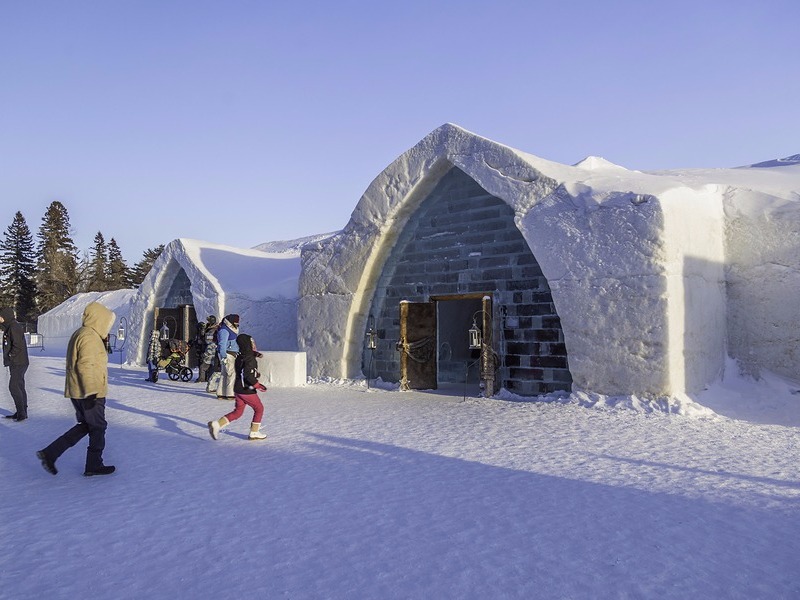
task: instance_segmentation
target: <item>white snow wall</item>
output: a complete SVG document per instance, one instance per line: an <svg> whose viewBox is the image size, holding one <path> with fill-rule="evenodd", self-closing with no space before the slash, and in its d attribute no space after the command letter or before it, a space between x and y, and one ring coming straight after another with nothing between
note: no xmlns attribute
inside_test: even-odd
<svg viewBox="0 0 800 600"><path fill-rule="evenodd" d="M573 194L560 182L545 176L516 151L449 124L438 128L392 163L368 187L342 233L303 250L297 343L308 355L311 376L359 377L366 318L377 278L390 249L411 214L451 166L460 168L491 194L507 202L515 211L517 224L548 279L564 333L574 388L609 394L669 395L698 389L716 377L724 360L724 301L722 292L722 208L719 198L706 209L685 216L682 204L707 202L709 196L687 189L666 199L624 191L595 198L588 188ZM687 352L688 341L700 345Z"/></svg>
<svg viewBox="0 0 800 600"><path fill-rule="evenodd" d="M725 209L727 220L726 252L728 257L727 279L729 352L750 375L757 376L765 369L795 380L800 380L800 203L796 192L794 201L742 189L729 189L725 196Z"/></svg>
<svg viewBox="0 0 800 600"><path fill-rule="evenodd" d="M725 353L725 303L723 273L722 210L718 196L704 197L689 189L668 192L660 198L623 191L597 202L589 192L577 198L560 189L536 203L521 221L525 235L548 279L562 324L575 389L611 395L628 394L659 396L698 390L721 374Z"/></svg>

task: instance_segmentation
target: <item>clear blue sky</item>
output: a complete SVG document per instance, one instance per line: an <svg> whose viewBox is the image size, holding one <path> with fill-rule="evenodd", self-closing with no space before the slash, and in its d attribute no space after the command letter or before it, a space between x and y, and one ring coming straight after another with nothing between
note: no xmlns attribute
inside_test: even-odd
<svg viewBox="0 0 800 600"><path fill-rule="evenodd" d="M798 0L626 1L341 1L274 2L269 0L169 1L0 0L0 226L3 231L21 209L35 235L48 203L58 198L69 210L76 243L85 251L97 230L117 240L130 265L141 257L142 250L181 236L243 246L341 229L370 181L395 158L441 124L451 121L482 136L567 165L595 154L632 169L738 166L800 152L800 65L797 42L800 11Z"/></svg>

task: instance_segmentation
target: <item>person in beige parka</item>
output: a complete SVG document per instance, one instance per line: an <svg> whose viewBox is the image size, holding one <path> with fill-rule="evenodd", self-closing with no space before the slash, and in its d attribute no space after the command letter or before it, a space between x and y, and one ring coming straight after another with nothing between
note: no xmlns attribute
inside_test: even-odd
<svg viewBox="0 0 800 600"><path fill-rule="evenodd" d="M67 449L75 445L85 436L89 436L84 475L88 476L112 474L115 466L104 465L102 455L105 445L105 434L107 427L105 416L105 402L108 386L108 376L107 372L108 354L105 341L116 319L115 314L105 306L92 301L84 310L81 327L73 333L68 344L66 358L66 369L65 396L71 399L78 423L37 454L45 470L54 475L58 473L54 463Z"/></svg>

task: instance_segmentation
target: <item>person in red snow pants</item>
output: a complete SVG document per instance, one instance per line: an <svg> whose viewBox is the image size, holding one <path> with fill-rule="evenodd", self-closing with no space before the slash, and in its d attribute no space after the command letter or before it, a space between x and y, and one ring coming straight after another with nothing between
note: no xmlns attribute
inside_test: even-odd
<svg viewBox="0 0 800 600"><path fill-rule="evenodd" d="M221 429L242 416L247 405L253 409L254 413L248 438L252 440L263 440L267 437L260 429L264 408L257 391L266 391L265 387L258 381L257 357L261 355L257 352L255 342L248 334L239 334L236 339L239 349L239 353L236 357L235 362L234 396L235 402L235 409L217 420L208 422L208 428L212 439L217 440Z"/></svg>
<svg viewBox="0 0 800 600"><path fill-rule="evenodd" d="M245 406L249 406L254 410L253 422L260 423L263 415L264 409L262 402L256 393L248 394L235 393L235 406L234 410L224 416L230 423L240 418L244 414Z"/></svg>

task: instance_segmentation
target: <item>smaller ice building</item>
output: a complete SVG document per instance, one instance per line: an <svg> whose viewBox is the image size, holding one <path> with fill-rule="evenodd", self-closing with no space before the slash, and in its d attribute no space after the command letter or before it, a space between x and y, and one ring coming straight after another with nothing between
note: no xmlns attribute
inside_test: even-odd
<svg viewBox="0 0 800 600"><path fill-rule="evenodd" d="M191 340L195 336L197 324L213 314L220 320L225 314L235 313L240 315L242 331L252 335L257 342L260 350L297 351L297 310L300 258L298 253L265 252L260 250L237 248L189 239L175 239L166 246L141 285L132 302L130 312L131 334L128 360L141 365L145 362L150 331L166 324L173 338ZM194 366L194 353L190 353L190 366Z"/></svg>

